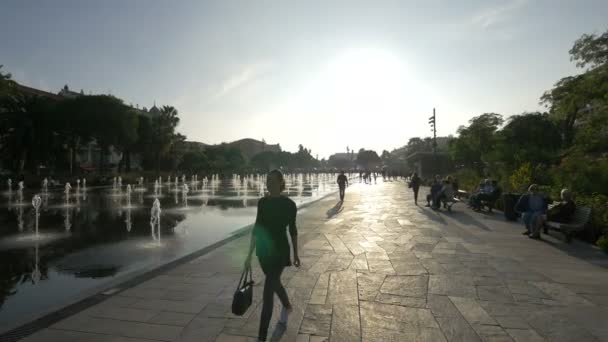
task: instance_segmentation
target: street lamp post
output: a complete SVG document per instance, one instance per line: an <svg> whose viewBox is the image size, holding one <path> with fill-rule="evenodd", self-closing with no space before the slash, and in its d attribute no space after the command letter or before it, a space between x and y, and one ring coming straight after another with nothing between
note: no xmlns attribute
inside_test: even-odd
<svg viewBox="0 0 608 342"><path fill-rule="evenodd" d="M433 153L436 154L437 143L436 140L436 115L435 108L433 108L433 114L429 119L429 121L428 121L431 126L432 129L431 130L433 133Z"/></svg>

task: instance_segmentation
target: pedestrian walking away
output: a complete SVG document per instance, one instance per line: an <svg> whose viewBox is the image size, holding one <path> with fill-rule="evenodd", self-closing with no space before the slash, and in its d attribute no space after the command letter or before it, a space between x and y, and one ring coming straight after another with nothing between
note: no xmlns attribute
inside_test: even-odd
<svg viewBox="0 0 608 342"><path fill-rule="evenodd" d="M348 180L344 173L344 171L341 171L340 175L337 177L337 181L339 188L339 193L341 202L342 201L344 200L345 193L345 189L348 184Z"/></svg>
<svg viewBox="0 0 608 342"><path fill-rule="evenodd" d="M416 206L417 204L418 194L420 186L421 180L418 176L416 172L414 172L411 177L410 183L409 186L413 191L414 193L414 199Z"/></svg>

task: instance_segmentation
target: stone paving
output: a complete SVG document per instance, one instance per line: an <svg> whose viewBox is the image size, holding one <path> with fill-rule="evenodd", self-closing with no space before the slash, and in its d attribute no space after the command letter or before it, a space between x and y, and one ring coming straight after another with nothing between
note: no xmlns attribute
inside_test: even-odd
<svg viewBox="0 0 608 342"><path fill-rule="evenodd" d="M403 182L380 183L376 185L359 184L347 189L347 196L343 206L337 205L337 196L331 196L300 211L298 219L302 268L289 267L284 274L283 280L295 309L280 340L303 342L342 341L608 341L608 262L606 256L592 246L576 241L569 246L554 236L544 236L544 241L534 241L521 235L522 225L506 222L499 213L487 214L474 213L461 204L454 205L454 213L438 212L413 205L412 195ZM243 318L230 314L230 305L247 248L248 236L229 243L201 257L117 294L98 304L24 339L28 342L48 341L127 342L162 341L254 341L258 329L263 276L255 262L254 279L260 281L254 288L254 303ZM280 307L277 299L270 329L272 334Z"/></svg>

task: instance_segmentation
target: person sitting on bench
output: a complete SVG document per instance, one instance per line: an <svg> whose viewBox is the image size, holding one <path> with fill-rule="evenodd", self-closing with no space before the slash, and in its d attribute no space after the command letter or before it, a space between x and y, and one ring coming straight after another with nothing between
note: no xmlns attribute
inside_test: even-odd
<svg viewBox="0 0 608 342"><path fill-rule="evenodd" d="M435 207L439 208L442 202L443 202L444 206L444 208L447 208L447 201L453 201L454 196L454 192L452 184L452 180L450 176L449 176L444 179L442 188L441 189L437 197L437 203Z"/></svg>
<svg viewBox="0 0 608 342"><path fill-rule="evenodd" d="M430 192L427 196L427 203L426 207L431 207L431 203L434 208L440 207L437 201L437 197L439 194L442 188L439 175L436 175L431 186L430 191Z"/></svg>
<svg viewBox="0 0 608 342"><path fill-rule="evenodd" d="M490 179L485 179L483 187L481 187L480 191L473 195L471 200L472 206L474 210L481 210L482 205L482 201L490 201L493 199L495 188Z"/></svg>
<svg viewBox="0 0 608 342"><path fill-rule="evenodd" d="M560 192L561 202L554 206L549 209L547 213L547 221L562 223L568 223L572 218L575 213L576 209L576 205L572 198L572 193L567 189L565 188ZM545 224L544 229L544 233L547 234L548 230L547 226Z"/></svg>
<svg viewBox="0 0 608 342"><path fill-rule="evenodd" d="M531 184L527 194L522 195L515 205L514 210L524 215L522 216L526 229L526 231L522 233L533 239L540 239L540 228L543 226L546 219L546 214L548 205L544 196L538 192L538 186L535 184Z"/></svg>

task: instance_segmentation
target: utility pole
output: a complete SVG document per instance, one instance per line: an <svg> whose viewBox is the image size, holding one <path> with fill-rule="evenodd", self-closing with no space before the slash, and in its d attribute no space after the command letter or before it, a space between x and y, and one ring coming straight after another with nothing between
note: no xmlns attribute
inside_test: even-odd
<svg viewBox="0 0 608 342"><path fill-rule="evenodd" d="M433 114L429 119L429 121L428 121L432 128L433 136L433 153L436 155L437 144L436 139L436 117L435 108L433 108Z"/></svg>

